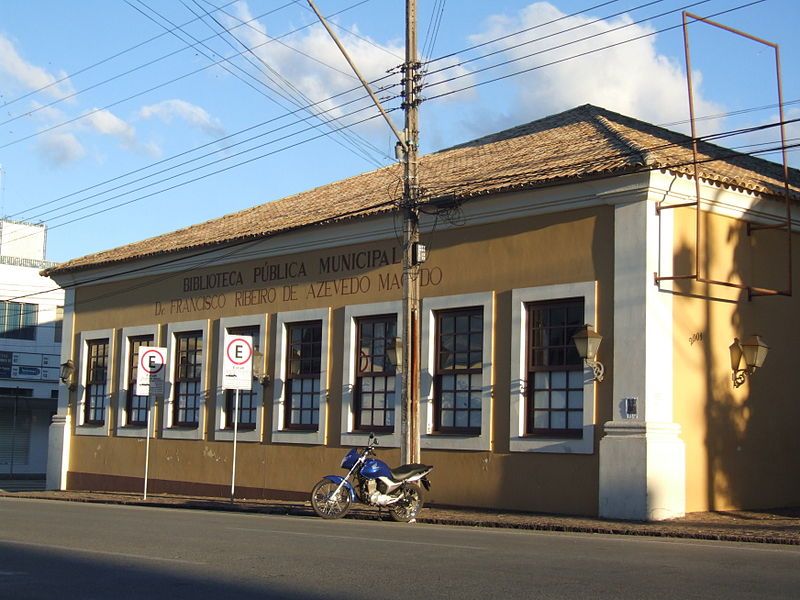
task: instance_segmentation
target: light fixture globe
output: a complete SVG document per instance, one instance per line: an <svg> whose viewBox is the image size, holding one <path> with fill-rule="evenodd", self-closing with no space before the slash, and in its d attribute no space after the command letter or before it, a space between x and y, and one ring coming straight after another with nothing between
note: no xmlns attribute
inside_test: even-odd
<svg viewBox="0 0 800 600"><path fill-rule="evenodd" d="M762 367L768 352L769 347L759 335L751 335L741 344L743 356L748 370L751 374L757 369Z"/></svg>
<svg viewBox="0 0 800 600"><path fill-rule="evenodd" d="M731 369L735 372L739 370L743 353L743 349L741 344L738 338L734 338L733 343L729 347L731 365Z"/></svg>
<svg viewBox="0 0 800 600"><path fill-rule="evenodd" d="M587 366L592 369L594 375L593 380L599 381L603 381L604 375L604 365L595 359L603 336L594 331L591 326L587 324L580 329L572 336L572 340L580 357Z"/></svg>
<svg viewBox="0 0 800 600"><path fill-rule="evenodd" d="M75 371L75 367L73 362L70 358L65 363L60 364L60 380L72 391L75 387L74 377Z"/></svg>
<svg viewBox="0 0 800 600"><path fill-rule="evenodd" d="M72 376L74 372L74 362L70 359L60 365L60 378L62 382L66 383Z"/></svg>
<svg viewBox="0 0 800 600"><path fill-rule="evenodd" d="M575 333L572 338L574 344L580 357L584 360L591 362L595 361L603 336L593 330L592 326L587 324Z"/></svg>

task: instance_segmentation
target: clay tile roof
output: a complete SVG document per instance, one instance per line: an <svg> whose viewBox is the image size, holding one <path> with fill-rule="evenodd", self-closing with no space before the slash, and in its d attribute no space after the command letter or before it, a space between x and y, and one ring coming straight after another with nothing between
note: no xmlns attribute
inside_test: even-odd
<svg viewBox="0 0 800 600"><path fill-rule="evenodd" d="M661 169L688 175L693 175L691 141L687 136L592 105L585 105L421 157L419 165L419 180L426 199L446 198L463 199L493 193L572 182L593 177L604 177L651 169ZM149 239L67 261L42 272L51 275L129 262L138 259L212 247L244 240L262 238L300 228L396 210L402 191L400 165L393 165ZM708 143L699 143L699 173L702 178L721 185L772 196L783 195L783 170L781 165L745 155ZM790 169L793 200L800 198L800 171Z"/></svg>

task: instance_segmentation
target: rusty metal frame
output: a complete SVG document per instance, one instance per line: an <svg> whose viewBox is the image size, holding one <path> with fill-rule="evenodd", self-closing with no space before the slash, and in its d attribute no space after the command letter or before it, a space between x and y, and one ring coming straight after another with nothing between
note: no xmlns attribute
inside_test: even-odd
<svg viewBox="0 0 800 600"><path fill-rule="evenodd" d="M683 10L682 20L691 129L693 174L695 185L695 201L669 205L658 204L656 208L659 218L662 210L686 207L695 207L695 241L696 245L694 273L687 275L660 276L660 259L659 260L659 272L653 275L657 286L663 281L687 280L691 279L701 283L747 290L749 300L756 296L792 296L792 245L791 210L783 102L782 81L780 67L780 53L778 45L747 33ZM701 22L767 46L774 50L775 58L783 169L786 213L786 222L773 225L757 225L747 222L747 236L758 230L786 230L788 262L787 267L787 287L783 290L757 287L726 281L710 279L700 274L700 237L701 201L700 180L698 168L698 139L696 129L696 121L688 29L689 19Z"/></svg>

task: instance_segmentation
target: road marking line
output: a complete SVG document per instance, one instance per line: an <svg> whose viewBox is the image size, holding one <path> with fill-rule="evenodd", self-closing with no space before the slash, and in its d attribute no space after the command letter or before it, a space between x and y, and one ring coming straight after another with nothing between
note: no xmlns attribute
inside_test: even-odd
<svg viewBox="0 0 800 600"><path fill-rule="evenodd" d="M167 562L198 565L202 565L206 564L205 562L159 557L117 552L77 548L70 546L66 546L29 542L25 542L0 538L0 543L31 547L82 553L96 554L135 559L163 562Z"/></svg>
<svg viewBox="0 0 800 600"><path fill-rule="evenodd" d="M370 537L336 535L301 532L282 530L266 529L244 528L237 528L229 527L228 530L246 531L258 533L273 533L306 536L318 538L328 538L349 540L368 541L387 543L417 545L443 547L451 548L475 550L488 550L488 548L475 546L436 543L400 540Z"/></svg>

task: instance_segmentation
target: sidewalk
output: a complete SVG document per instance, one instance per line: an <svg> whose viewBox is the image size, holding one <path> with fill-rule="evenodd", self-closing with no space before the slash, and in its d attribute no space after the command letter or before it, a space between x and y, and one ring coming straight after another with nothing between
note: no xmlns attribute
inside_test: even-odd
<svg viewBox="0 0 800 600"><path fill-rule="evenodd" d="M424 507L417 519L420 523L549 531L611 534L796 545L800 545L800 508L792 508L763 511L739 511L692 513L683 518L652 523L614 521L596 518L562 516L434 507ZM180 496L164 494L149 495L146 501L138 494L72 491L31 491L11 493L0 491L0 498L28 498L80 502L226 511L301 516L315 516L309 502L238 499L234 503L218 498ZM378 510L356 507L349 513L348 518L378 520Z"/></svg>

